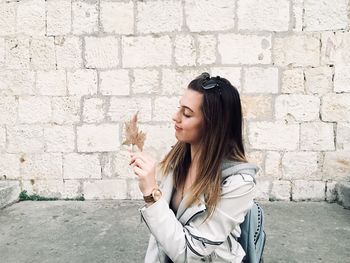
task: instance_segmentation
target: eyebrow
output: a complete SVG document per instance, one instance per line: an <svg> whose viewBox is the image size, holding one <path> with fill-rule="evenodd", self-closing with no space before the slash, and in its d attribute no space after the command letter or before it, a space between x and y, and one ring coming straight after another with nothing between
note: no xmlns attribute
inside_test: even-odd
<svg viewBox="0 0 350 263"><path fill-rule="evenodd" d="M190 107L183 105L181 105L181 101L180 99L179 104L183 107L189 109L190 111L194 113L194 112Z"/></svg>

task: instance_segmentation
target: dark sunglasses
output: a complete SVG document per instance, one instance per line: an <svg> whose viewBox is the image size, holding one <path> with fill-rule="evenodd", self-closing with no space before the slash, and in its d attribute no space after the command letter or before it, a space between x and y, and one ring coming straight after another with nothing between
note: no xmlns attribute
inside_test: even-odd
<svg viewBox="0 0 350 263"><path fill-rule="evenodd" d="M201 85L203 89L208 90L213 89L218 87L219 89L220 95L221 93L221 89L219 84L218 81L220 78L220 76L214 77L216 78L211 78L209 73L205 72L199 76L195 79L204 79L204 80Z"/></svg>

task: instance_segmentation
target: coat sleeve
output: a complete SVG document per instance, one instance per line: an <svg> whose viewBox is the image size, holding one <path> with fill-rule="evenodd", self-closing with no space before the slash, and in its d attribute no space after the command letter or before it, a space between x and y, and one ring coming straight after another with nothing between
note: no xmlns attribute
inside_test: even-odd
<svg viewBox="0 0 350 263"><path fill-rule="evenodd" d="M255 184L251 176L242 174L228 177L223 184L221 198L212 216L204 222L207 213L205 212L192 219L189 223L184 226L179 222L166 201L162 198L155 203L148 207L143 207L140 211L145 222L150 231L164 251L173 262L185 262L194 259L204 258L208 256L219 246L226 241L228 236L238 224L242 223L247 212L253 205L254 192Z"/></svg>

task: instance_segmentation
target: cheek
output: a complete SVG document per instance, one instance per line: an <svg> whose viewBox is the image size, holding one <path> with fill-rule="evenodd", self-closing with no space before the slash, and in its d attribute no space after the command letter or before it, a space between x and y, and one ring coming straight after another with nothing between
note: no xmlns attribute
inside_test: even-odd
<svg viewBox="0 0 350 263"><path fill-rule="evenodd" d="M196 135L200 133L201 129L201 123L197 121L193 121L187 124L185 129L193 135Z"/></svg>

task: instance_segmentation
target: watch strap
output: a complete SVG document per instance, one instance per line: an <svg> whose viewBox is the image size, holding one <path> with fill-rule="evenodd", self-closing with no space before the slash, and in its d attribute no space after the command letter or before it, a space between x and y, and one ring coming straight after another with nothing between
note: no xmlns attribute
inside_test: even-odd
<svg viewBox="0 0 350 263"><path fill-rule="evenodd" d="M152 193L151 194L147 196L143 196L144 201L147 203L154 202L154 199Z"/></svg>

